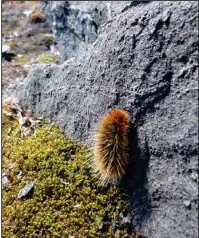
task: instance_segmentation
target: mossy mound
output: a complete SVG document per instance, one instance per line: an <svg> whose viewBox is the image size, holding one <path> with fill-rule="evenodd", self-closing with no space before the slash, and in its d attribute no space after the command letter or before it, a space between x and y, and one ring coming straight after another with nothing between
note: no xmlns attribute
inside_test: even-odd
<svg viewBox="0 0 199 238"><path fill-rule="evenodd" d="M102 186L94 174L89 162L88 157L91 153L87 147L79 143L65 137L61 130L55 124L49 125L45 123L38 129L36 134L21 139L20 129L17 120L11 120L3 114L3 172L7 169L11 163L15 165L10 171L12 181L3 190L2 200L3 208L3 219L2 227L3 237L9 238L28 237L26 238L37 237L121 237L135 237L119 222L119 214L126 209L127 205L123 198L123 194L117 188L110 186ZM34 188L29 195L20 200L17 196L19 192L26 184L34 181ZM17 174L22 173L21 179Z"/></svg>

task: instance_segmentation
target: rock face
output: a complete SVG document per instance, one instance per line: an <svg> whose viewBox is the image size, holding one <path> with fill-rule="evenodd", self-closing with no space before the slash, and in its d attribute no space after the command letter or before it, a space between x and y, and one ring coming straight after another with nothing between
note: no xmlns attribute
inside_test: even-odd
<svg viewBox="0 0 199 238"><path fill-rule="evenodd" d="M90 46L97 38L99 29L101 25L119 13L132 3L129 1L120 1L122 2L114 1L57 1L41 1L41 8L48 18L49 22L51 23L53 32L56 37L58 44L59 50L61 55L62 61L78 55L79 56L83 56Z"/></svg>
<svg viewBox="0 0 199 238"><path fill-rule="evenodd" d="M60 66L54 65L42 65L33 67L28 76L24 81L23 90L15 92L20 97L22 105L31 109L34 113L55 121L64 129L65 134L81 141L92 144L93 134L100 117L111 108L118 107L125 109L131 116L133 125L130 141L131 164L135 165L127 173L127 179L123 186L127 188L131 198L129 209L133 209L135 215L132 229L145 232L150 237L157 238L190 237L197 238L198 177L198 85L197 81L198 53L198 32L197 28L198 6L195 1L167 2L160 1L141 5L133 6L109 21L102 27L97 39L84 58L79 60L71 59Z"/></svg>

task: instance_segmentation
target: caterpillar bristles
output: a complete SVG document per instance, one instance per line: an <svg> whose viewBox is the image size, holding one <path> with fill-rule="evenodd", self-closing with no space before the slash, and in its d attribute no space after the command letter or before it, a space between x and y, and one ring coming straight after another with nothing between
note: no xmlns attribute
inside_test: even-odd
<svg viewBox="0 0 199 238"><path fill-rule="evenodd" d="M120 109L113 109L105 115L100 122L98 129L95 136L94 155L94 163L95 169L98 174L102 183L117 183L121 176L125 174L126 168L128 164L128 137L130 121L130 117L124 110Z"/></svg>

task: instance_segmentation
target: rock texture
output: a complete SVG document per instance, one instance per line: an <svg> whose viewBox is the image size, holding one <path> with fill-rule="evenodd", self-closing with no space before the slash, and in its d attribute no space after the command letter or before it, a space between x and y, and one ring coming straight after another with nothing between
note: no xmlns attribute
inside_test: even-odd
<svg viewBox="0 0 199 238"><path fill-rule="evenodd" d="M198 70L198 3L193 1L169 2L160 1L141 5L133 6L105 23L100 32L98 38L83 59L66 61L63 65L42 65L33 67L27 78L25 79L22 91L17 91L23 106L31 109L34 113L57 122L64 129L65 134L79 140L92 144L93 134L100 117L111 108L120 107L126 110L130 115L133 123L132 132L130 136L131 160L131 166L124 181L123 186L127 188L130 195L130 207L134 212L133 229L145 232L150 238L198 237L198 140L198 84L197 80Z"/></svg>
<svg viewBox="0 0 199 238"><path fill-rule="evenodd" d="M57 40L59 49L61 55L62 61L78 55L79 56L83 56L90 46L97 38L100 26L108 20L118 14L127 7L131 4L131 1L87 1L47 1L43 0L41 3L41 8L48 18L49 22L51 23L53 32Z"/></svg>

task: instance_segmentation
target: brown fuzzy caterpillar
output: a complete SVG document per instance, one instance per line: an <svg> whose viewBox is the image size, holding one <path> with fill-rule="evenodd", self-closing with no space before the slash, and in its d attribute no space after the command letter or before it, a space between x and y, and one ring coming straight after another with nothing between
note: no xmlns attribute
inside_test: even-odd
<svg viewBox="0 0 199 238"><path fill-rule="evenodd" d="M99 125L98 130L96 134L95 141L95 151L94 149L95 157L94 161L95 163L95 167L100 176L100 179L104 182L111 182L115 183L125 172L128 162L128 135L130 122L130 118L128 114L124 110L120 109L113 109L103 117Z"/></svg>

